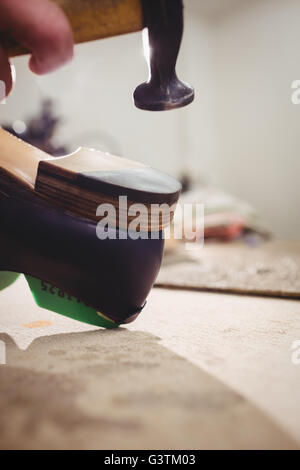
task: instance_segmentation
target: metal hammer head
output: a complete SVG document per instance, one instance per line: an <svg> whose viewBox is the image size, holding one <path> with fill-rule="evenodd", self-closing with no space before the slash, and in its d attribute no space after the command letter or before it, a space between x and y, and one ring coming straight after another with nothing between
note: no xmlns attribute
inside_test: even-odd
<svg viewBox="0 0 300 470"><path fill-rule="evenodd" d="M148 81L137 87L134 93L134 98L135 104L138 108L146 110L157 111L168 110L182 107L192 102L194 98L194 91L192 87L185 83L179 80L176 74L176 64L183 33L183 0L142 0L144 19L144 25L148 28L150 55L150 76Z"/></svg>

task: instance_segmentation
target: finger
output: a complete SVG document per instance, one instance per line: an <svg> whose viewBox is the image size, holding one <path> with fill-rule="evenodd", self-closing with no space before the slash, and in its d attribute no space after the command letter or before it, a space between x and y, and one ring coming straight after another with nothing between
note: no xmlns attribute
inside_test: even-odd
<svg viewBox="0 0 300 470"><path fill-rule="evenodd" d="M28 0L24 1L16 0L0 0L0 28L7 30L21 43L32 52L29 64L32 71L38 74L50 73L73 58L73 37L71 27L67 18L61 9L54 3L49 0Z"/></svg>
<svg viewBox="0 0 300 470"><path fill-rule="evenodd" d="M0 102L9 94L12 88L13 84L11 69L11 67L8 59L4 50L0 47Z"/></svg>

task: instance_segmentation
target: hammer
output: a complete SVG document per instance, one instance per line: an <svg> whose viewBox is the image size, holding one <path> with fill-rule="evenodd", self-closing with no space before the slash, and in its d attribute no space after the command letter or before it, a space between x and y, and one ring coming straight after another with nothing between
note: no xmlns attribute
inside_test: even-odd
<svg viewBox="0 0 300 470"><path fill-rule="evenodd" d="M150 53L149 62L150 75L148 81L138 86L133 94L135 105L141 109L155 111L169 110L182 107L192 102L194 98L194 91L192 87L178 79L176 72L176 64L183 33L183 0L52 0L62 8L69 19L73 30L75 44L138 31L147 28L146 40L148 40ZM11 58L31 52L22 47L12 38L6 34L0 36L1 43Z"/></svg>

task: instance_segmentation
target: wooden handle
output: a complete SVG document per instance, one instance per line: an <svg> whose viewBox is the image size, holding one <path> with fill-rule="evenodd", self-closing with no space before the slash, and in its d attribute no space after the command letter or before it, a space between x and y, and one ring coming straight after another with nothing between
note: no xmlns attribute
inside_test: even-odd
<svg viewBox="0 0 300 470"><path fill-rule="evenodd" d="M63 9L70 21L73 31L75 44L128 33L138 31L143 28L143 20L141 0L52 0ZM5 33L0 36L0 42L7 52L9 57L12 57L29 53L23 46L18 44L14 39Z"/></svg>

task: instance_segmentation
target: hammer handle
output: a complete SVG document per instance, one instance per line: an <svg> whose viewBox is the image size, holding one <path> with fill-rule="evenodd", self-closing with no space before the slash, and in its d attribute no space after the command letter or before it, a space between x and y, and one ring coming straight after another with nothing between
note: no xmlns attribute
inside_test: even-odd
<svg viewBox="0 0 300 470"><path fill-rule="evenodd" d="M143 27L143 16L141 2L140 0L51 0L63 9L72 26L75 44L113 36L124 34L141 30ZM7 52L9 57L19 56L30 52L6 33L0 36L0 44L4 47Z"/></svg>

